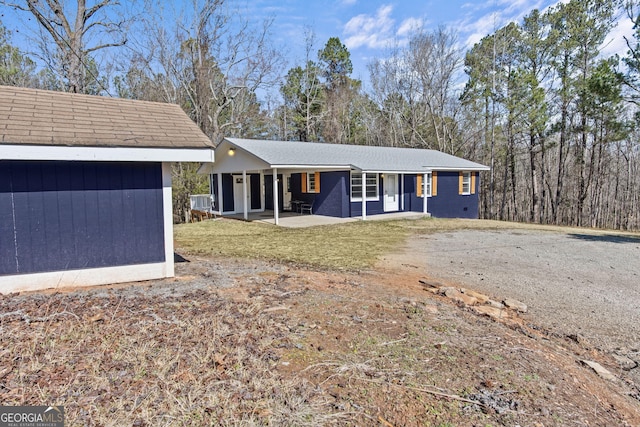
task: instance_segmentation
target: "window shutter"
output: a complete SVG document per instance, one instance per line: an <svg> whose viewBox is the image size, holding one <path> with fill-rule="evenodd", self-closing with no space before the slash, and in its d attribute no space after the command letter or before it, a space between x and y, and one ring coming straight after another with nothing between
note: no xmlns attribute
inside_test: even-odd
<svg viewBox="0 0 640 427"><path fill-rule="evenodd" d="M431 191L432 196L436 196L437 194L437 173L438 172L434 171L432 173L432 186Z"/></svg>
<svg viewBox="0 0 640 427"><path fill-rule="evenodd" d="M315 172L315 193L320 193L320 172Z"/></svg>
<svg viewBox="0 0 640 427"><path fill-rule="evenodd" d="M471 172L471 188L470 190L471 194L475 194L476 190L476 172Z"/></svg>
<svg viewBox="0 0 640 427"><path fill-rule="evenodd" d="M463 172L459 172L459 194L463 194L463 186L464 176Z"/></svg>
<svg viewBox="0 0 640 427"><path fill-rule="evenodd" d="M306 193L307 191L307 173L301 173L301 189L302 193Z"/></svg>
<svg viewBox="0 0 640 427"><path fill-rule="evenodd" d="M423 195L423 176L419 174L417 176L417 185L416 183L417 188L416 191L417 197L422 197Z"/></svg>

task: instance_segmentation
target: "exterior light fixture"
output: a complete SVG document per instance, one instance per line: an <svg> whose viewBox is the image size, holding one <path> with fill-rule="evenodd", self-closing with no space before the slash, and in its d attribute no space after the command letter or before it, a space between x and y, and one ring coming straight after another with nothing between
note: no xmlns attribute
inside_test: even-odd
<svg viewBox="0 0 640 427"><path fill-rule="evenodd" d="M233 156L235 155L235 151L236 151L235 147L231 147L228 152L229 156Z"/></svg>

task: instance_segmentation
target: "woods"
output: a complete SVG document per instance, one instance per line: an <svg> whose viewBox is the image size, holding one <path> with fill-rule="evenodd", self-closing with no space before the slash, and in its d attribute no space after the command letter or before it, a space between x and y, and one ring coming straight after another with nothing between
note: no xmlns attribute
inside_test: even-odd
<svg viewBox="0 0 640 427"><path fill-rule="evenodd" d="M17 0L0 4L28 19L32 36L29 52L17 47L16 35L0 24L0 84L33 87L179 104L216 145L225 136L409 147L433 148L491 166L481 178L481 217L491 219L635 230L640 229L640 136L638 107L640 100L640 2L636 0L572 0L541 11L533 10L523 18L496 30L469 48L462 45L452 28L421 28L413 32L408 43L390 46L384 56L370 60L368 82L352 79L353 67L348 47L336 36L320 42L309 27L296 42L304 45L305 56L300 63L287 63L273 35L273 19L257 20L225 0L196 0L177 10L163 2ZM206 191L207 179L196 174L197 165L182 165L175 173L177 207L185 207L189 194ZM618 19L633 22L633 33L625 34L626 52L607 57L602 50Z"/></svg>

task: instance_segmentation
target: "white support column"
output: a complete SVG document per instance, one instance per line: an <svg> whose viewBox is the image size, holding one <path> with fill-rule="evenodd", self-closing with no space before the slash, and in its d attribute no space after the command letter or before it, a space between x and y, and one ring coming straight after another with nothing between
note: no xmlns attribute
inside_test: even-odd
<svg viewBox="0 0 640 427"><path fill-rule="evenodd" d="M242 193L243 191L243 217L245 221L248 220L248 215L247 196L248 192L247 191L247 175L246 170L243 170L242 178L243 182Z"/></svg>
<svg viewBox="0 0 640 427"><path fill-rule="evenodd" d="M174 277L175 273L174 268L174 255L173 232L172 186L172 172L171 163L163 162L162 165L163 207L164 227L165 267L165 277Z"/></svg>
<svg viewBox="0 0 640 427"><path fill-rule="evenodd" d="M222 217L223 211L223 193L222 178L222 174L218 172L217 177L217 186L218 192L217 190L218 202L218 207L219 213Z"/></svg>
<svg viewBox="0 0 640 427"><path fill-rule="evenodd" d="M422 191L423 197L423 212L426 216L427 212L427 199L428 199L426 190L427 188L427 180L428 176L425 172L425 174L423 174L423 187Z"/></svg>
<svg viewBox="0 0 640 427"><path fill-rule="evenodd" d="M366 172L362 172L362 221L366 220Z"/></svg>
<svg viewBox="0 0 640 427"><path fill-rule="evenodd" d="M277 168L273 168L273 201L274 215L274 219L275 225L279 225L279 212L278 205L279 207L278 186L278 182L277 175L278 177L278 172Z"/></svg>
<svg viewBox="0 0 640 427"><path fill-rule="evenodd" d="M404 187L404 174L401 174L399 175L400 179L400 207L401 211L404 211L405 207Z"/></svg>

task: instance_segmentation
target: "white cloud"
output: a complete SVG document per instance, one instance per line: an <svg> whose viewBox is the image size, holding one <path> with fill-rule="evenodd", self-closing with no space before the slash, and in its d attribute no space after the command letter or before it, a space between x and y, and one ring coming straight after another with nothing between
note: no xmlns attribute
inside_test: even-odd
<svg viewBox="0 0 640 427"><path fill-rule="evenodd" d="M486 36L505 26L510 22L519 22L534 9L541 9L545 3L549 3L548 0L495 0L484 4L485 7L472 8L464 18L456 22L452 23L452 27L457 30L464 42L463 48L470 48L476 43Z"/></svg>
<svg viewBox="0 0 640 427"><path fill-rule="evenodd" d="M624 37L632 38L634 32L633 23L625 14L621 14L615 26L608 35L601 47L600 55L604 57L609 57L616 54L621 56L625 56L628 49Z"/></svg>
<svg viewBox="0 0 640 427"><path fill-rule="evenodd" d="M398 29L396 33L399 37L410 36L414 32L422 28L425 22L420 18L409 18L404 20Z"/></svg>
<svg viewBox="0 0 640 427"><path fill-rule="evenodd" d="M350 19L346 24L344 28L344 33L348 36L345 41L345 45L350 49L354 49L363 46L371 48L377 48L386 47L391 41L393 37L393 27L395 22L390 16L393 10L393 6L389 5L384 5L379 8L374 16L363 14L358 15Z"/></svg>
<svg viewBox="0 0 640 427"><path fill-rule="evenodd" d="M357 2L357 0L341 0L341 5L344 6L351 6L356 4Z"/></svg>

